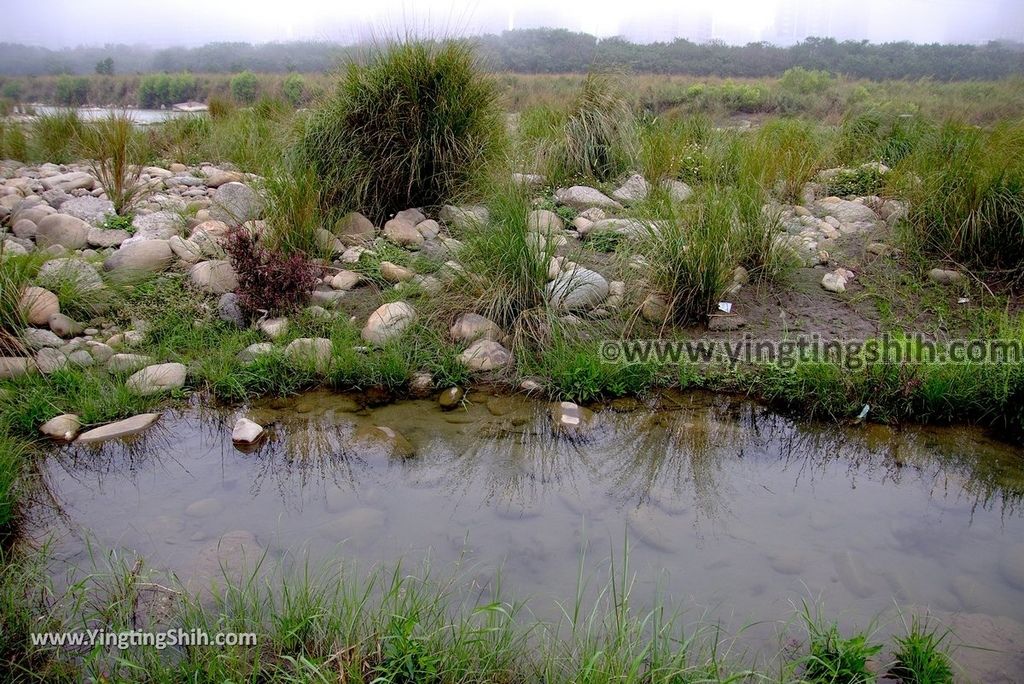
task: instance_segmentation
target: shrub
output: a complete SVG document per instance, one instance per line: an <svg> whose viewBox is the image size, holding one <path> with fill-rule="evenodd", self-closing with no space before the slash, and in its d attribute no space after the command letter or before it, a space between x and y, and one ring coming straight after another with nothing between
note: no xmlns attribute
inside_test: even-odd
<svg viewBox="0 0 1024 684"><path fill-rule="evenodd" d="M152 108L165 107L181 102L195 99L198 92L198 82L195 76L186 73L176 74L151 74L141 77L138 88L138 102L141 107Z"/></svg>
<svg viewBox="0 0 1024 684"><path fill-rule="evenodd" d="M825 184L827 194L841 197L852 196L861 196L876 195L882 191L885 183L884 175L878 165L868 163L855 168L841 170L827 180Z"/></svg>
<svg viewBox="0 0 1024 684"><path fill-rule="evenodd" d="M1024 275L1024 123L1005 124L989 129L982 129L951 121L922 139L918 147L894 171L894 186L910 203L908 240L938 258L951 258L967 266L1013 281L1019 281Z"/></svg>
<svg viewBox="0 0 1024 684"><path fill-rule="evenodd" d="M89 93L89 80L84 77L75 77L67 75L63 75L57 80L55 97L58 104L65 106L79 106L83 105L88 101Z"/></svg>
<svg viewBox="0 0 1024 684"><path fill-rule="evenodd" d="M304 99L305 93L305 80L300 74L292 73L287 76L282 83L282 94L285 100L290 103L293 107L297 107L301 105Z"/></svg>
<svg viewBox="0 0 1024 684"><path fill-rule="evenodd" d="M437 43L413 42L391 45L373 55L365 65L351 63L343 75L334 95L311 114L302 141L303 155L325 184L325 203L359 211L374 220L382 220L392 213L409 207L435 206L467 190L482 166L498 148L504 128L497 104L497 92L492 80L482 73L469 46L456 40Z"/></svg>
<svg viewBox="0 0 1024 684"><path fill-rule="evenodd" d="M239 287L237 291L241 308L250 315L257 312L282 313L298 308L308 296L313 287L317 284L319 273L317 266L300 254L286 255L263 246L254 234L243 228L237 228L228 235L225 247L238 278Z"/></svg>
<svg viewBox="0 0 1024 684"><path fill-rule="evenodd" d="M137 131L128 113L120 112L84 126L80 132L78 143L83 153L88 157L91 170L100 182L117 215L125 217L147 188L140 180L146 158L144 135Z"/></svg>
<svg viewBox="0 0 1024 684"><path fill-rule="evenodd" d="M250 104L255 102L258 96L259 90L259 81L257 76L253 73L249 71L244 71L234 76L230 82L230 86L232 97L238 102L246 104Z"/></svg>
<svg viewBox="0 0 1024 684"><path fill-rule="evenodd" d="M819 94L827 91L835 85L836 81L835 77L827 71L808 69L798 66L787 69L780 78L779 83L780 87L787 91L802 95Z"/></svg>

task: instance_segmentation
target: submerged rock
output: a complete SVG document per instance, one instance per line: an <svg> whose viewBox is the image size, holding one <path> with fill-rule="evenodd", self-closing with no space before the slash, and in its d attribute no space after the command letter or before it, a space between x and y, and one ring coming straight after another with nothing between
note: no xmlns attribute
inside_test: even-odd
<svg viewBox="0 0 1024 684"><path fill-rule="evenodd" d="M354 438L356 442L370 443L378 445L383 445L392 456L407 458L415 456L415 450L411 443L400 433L389 427L372 425L374 426L362 426L356 433Z"/></svg>
<svg viewBox="0 0 1024 684"><path fill-rule="evenodd" d="M245 418L240 418L236 423L232 432L232 441L239 444L248 445L253 444L260 440L264 433L264 428L256 422Z"/></svg>
<svg viewBox="0 0 1024 684"><path fill-rule="evenodd" d="M133 435L143 431L155 423L159 418L161 414L153 413L145 413L90 430L79 435L75 442L84 443L100 442L111 439Z"/></svg>

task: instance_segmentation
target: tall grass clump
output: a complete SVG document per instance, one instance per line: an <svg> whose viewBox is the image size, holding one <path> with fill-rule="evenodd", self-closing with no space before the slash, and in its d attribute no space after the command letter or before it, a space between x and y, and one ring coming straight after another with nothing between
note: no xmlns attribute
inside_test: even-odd
<svg viewBox="0 0 1024 684"><path fill-rule="evenodd" d="M663 116L644 122L639 128L639 170L646 179L655 184L659 181L677 179L684 175L684 171L692 164L692 157L708 140L711 129L710 119L702 114L687 116Z"/></svg>
<svg viewBox="0 0 1024 684"><path fill-rule="evenodd" d="M544 139L539 141L541 166L549 181L559 183L574 180L595 179L599 181L608 181L628 170L636 158L638 149L636 116L619 80L609 73L587 73L569 106L550 120Z"/></svg>
<svg viewBox="0 0 1024 684"><path fill-rule="evenodd" d="M890 674L895 675L900 681L909 684L950 684L954 681L951 659L944 649L951 632L947 631L940 633L936 628L930 628L915 616L907 629L906 636L895 637L896 647L894 654L895 663L890 669Z"/></svg>
<svg viewBox="0 0 1024 684"><path fill-rule="evenodd" d="M489 222L473 227L460 237L464 245L458 257L464 269L455 274L453 287L449 291L446 308L454 314L456 310L477 312L491 319L508 331L526 322L522 315L531 312L544 317L548 264L554 253L554 241L545 239L545 235L531 227L528 217L532 207L526 190L507 181L496 181L488 193Z"/></svg>
<svg viewBox="0 0 1024 684"><path fill-rule="evenodd" d="M27 161L29 156L28 141L23 127L19 123L0 120L0 159L12 159L20 161Z"/></svg>
<svg viewBox="0 0 1024 684"><path fill-rule="evenodd" d="M932 124L919 114L906 112L890 107L876 107L861 111L849 112L844 118L837 135L834 153L835 161L840 164L858 164L866 162L881 162L890 166L896 165L912 153L932 128Z"/></svg>
<svg viewBox="0 0 1024 684"><path fill-rule="evenodd" d="M748 183L731 189L719 189L733 198L735 209L732 243L736 264L746 269L753 281L772 282L784 281L800 264L800 259L791 246L781 239L784 233L779 212L768 203L765 193L759 186Z"/></svg>
<svg viewBox="0 0 1024 684"><path fill-rule="evenodd" d="M342 75L336 91L311 113L300 145L304 159L323 181L325 203L361 212L377 222L407 207L436 206L465 192L487 161L499 150L504 131L496 87L480 67L471 47L464 42L448 40L439 42L413 41L388 45L375 52L365 64L351 63Z"/></svg>
<svg viewBox="0 0 1024 684"><path fill-rule="evenodd" d="M1019 283L1024 276L1024 123L1002 124L990 129L983 129L956 122L947 122L922 140L918 149L904 160L894 174L899 192L910 202L908 239L917 247L941 259L949 259L997 278Z"/></svg>
<svg viewBox="0 0 1024 684"><path fill-rule="evenodd" d="M4 542L10 529L15 523L18 497L16 489L23 469L29 457L27 446L25 442L7 434L3 425L0 425L0 542Z"/></svg>
<svg viewBox="0 0 1024 684"><path fill-rule="evenodd" d="M679 323L701 322L712 311L728 285L735 265L732 246L735 211L735 200L728 194L709 188L701 192L692 203L672 207L668 215L652 222L641 242L640 249L651 266L651 284L667 301L667 319Z"/></svg>
<svg viewBox="0 0 1024 684"><path fill-rule="evenodd" d="M118 216L127 216L145 192L146 186L141 180L143 165L147 157L145 138L136 128L130 116L125 112L117 112L108 117L83 126L78 137L79 148L89 161L90 168L99 181Z"/></svg>
<svg viewBox="0 0 1024 684"><path fill-rule="evenodd" d="M280 168L264 178L261 186L265 216L268 227L268 246L287 255L299 253L311 256L319 256L329 247L323 244L318 235L322 224L321 203L321 187L314 172L307 168Z"/></svg>
<svg viewBox="0 0 1024 684"><path fill-rule="evenodd" d="M55 113L38 115L31 123L31 133L30 138L32 146L31 150L33 159L46 162L57 163L66 163L74 160L76 153L75 144L78 139L83 127L83 123L74 110L63 110Z"/></svg>
<svg viewBox="0 0 1024 684"><path fill-rule="evenodd" d="M775 119L768 122L753 134L747 145L741 162L740 171L742 177L758 183L766 190L776 194L781 200L791 203L799 203L804 185L812 179L825 159L825 146L821 130L811 123L793 119Z"/></svg>

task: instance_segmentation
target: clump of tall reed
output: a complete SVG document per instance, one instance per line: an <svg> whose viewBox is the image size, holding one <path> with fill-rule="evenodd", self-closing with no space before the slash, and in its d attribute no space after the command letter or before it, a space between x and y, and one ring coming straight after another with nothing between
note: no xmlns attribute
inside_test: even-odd
<svg viewBox="0 0 1024 684"><path fill-rule="evenodd" d="M325 185L324 202L361 212L377 222L404 208L440 205L465 191L486 163L501 147L504 129L495 86L481 68L471 47L464 42L449 40L439 42L411 41L387 45L375 52L365 64L351 63L343 73L334 94L325 99L310 115L300 146L305 160Z"/></svg>
<svg viewBox="0 0 1024 684"><path fill-rule="evenodd" d="M907 239L915 246L939 259L950 260L995 278L1018 283L1024 278L1024 123L1006 123L985 129L950 120L924 136L915 149L895 168L893 186L909 203Z"/></svg>
<svg viewBox="0 0 1024 684"><path fill-rule="evenodd" d="M125 112L116 112L107 117L83 126L79 132L77 141L79 149L88 160L90 168L102 187L118 216L127 216L148 189L142 181L143 165L149 156L145 137L137 130L131 117Z"/></svg>

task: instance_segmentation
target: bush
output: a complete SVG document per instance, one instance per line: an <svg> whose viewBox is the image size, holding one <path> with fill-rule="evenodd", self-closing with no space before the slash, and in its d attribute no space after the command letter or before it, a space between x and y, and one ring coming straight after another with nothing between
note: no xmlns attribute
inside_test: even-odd
<svg viewBox="0 0 1024 684"><path fill-rule="evenodd" d="M84 77L75 77L67 75L63 75L57 80L55 97L58 104L64 106L79 106L83 105L88 101L89 93L89 80Z"/></svg>
<svg viewBox="0 0 1024 684"><path fill-rule="evenodd" d="M230 82L230 86L232 97L238 102L246 104L250 104L255 102L258 96L259 90L259 81L256 75L249 71L244 71L233 77Z"/></svg>
<svg viewBox="0 0 1024 684"><path fill-rule="evenodd" d="M782 75L779 81L780 87L787 91L802 95L818 94L826 92L836 84L836 78L827 71L808 69L797 66L786 70Z"/></svg>
<svg viewBox="0 0 1024 684"><path fill-rule="evenodd" d="M164 73L146 75L141 78L138 87L138 102L141 107L150 108L166 107L178 103L195 99L198 93L198 82L195 76L185 73L172 75Z"/></svg>
<svg viewBox="0 0 1024 684"><path fill-rule="evenodd" d="M305 81L301 75L293 73L287 76L282 83L282 94L285 100L290 103L293 107L298 107L303 103L305 94Z"/></svg>
<svg viewBox="0 0 1024 684"><path fill-rule="evenodd" d="M238 278L239 287L237 291L241 308L249 315L259 312L283 313L296 309L302 304L318 281L319 275L318 267L300 254L286 256L280 252L271 250L260 244L257 236L243 228L237 228L228 235L225 247Z"/></svg>
<svg viewBox="0 0 1024 684"><path fill-rule="evenodd" d="M304 157L325 184L325 203L361 212L377 222L407 207L436 206L466 191L484 163L498 148L504 128L497 102L497 92L492 80L482 73L468 44L447 40L440 43L412 42L392 45L373 55L366 65L352 63L342 77L335 94L311 114L301 144Z"/></svg>

